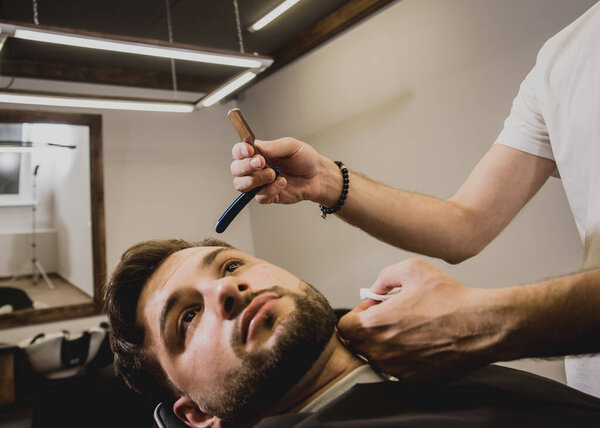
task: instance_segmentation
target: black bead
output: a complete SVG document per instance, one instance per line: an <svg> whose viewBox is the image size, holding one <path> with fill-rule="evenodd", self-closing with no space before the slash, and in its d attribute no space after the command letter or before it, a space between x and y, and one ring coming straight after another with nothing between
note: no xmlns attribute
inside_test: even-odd
<svg viewBox="0 0 600 428"><path fill-rule="evenodd" d="M322 205L318 205L320 209L323 214L331 214L335 213L341 209L347 197L348 192L349 188L349 181L348 168L340 161L334 161L342 173L343 182L343 186L341 194L339 199L337 203L333 207L329 208Z"/></svg>

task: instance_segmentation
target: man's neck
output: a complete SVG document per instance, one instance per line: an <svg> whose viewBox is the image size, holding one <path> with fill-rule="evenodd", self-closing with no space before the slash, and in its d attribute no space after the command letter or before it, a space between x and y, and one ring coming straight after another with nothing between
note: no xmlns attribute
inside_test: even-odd
<svg viewBox="0 0 600 428"><path fill-rule="evenodd" d="M339 340L336 335L334 335L319 358L302 379L273 407L269 413L273 414L290 413L298 411L310 403L336 383L348 374L357 368L365 364L350 352Z"/></svg>

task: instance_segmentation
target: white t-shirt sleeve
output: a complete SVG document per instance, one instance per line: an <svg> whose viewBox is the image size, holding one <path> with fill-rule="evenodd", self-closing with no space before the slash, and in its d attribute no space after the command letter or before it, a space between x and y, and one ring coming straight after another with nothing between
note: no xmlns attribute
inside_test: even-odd
<svg viewBox="0 0 600 428"><path fill-rule="evenodd" d="M510 114L505 121L503 129L497 138L494 144L501 144L538 156L549 159L554 160L554 157L547 128L539 107L535 89L535 80L537 72L536 66L530 72L521 84L518 94L514 100Z"/></svg>

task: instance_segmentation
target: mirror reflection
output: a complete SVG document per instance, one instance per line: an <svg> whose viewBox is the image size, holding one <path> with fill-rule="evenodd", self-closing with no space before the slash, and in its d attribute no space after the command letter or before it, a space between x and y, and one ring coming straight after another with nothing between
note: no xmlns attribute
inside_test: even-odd
<svg viewBox="0 0 600 428"><path fill-rule="evenodd" d="M3 123L0 119L0 321L14 315L28 323L25 317L27 312L44 314L41 320L60 319L60 313L69 314L63 307L96 309L98 282L94 270L94 228L92 219L93 189L90 171L91 161L90 127L70 124L25 122L21 123Z"/></svg>

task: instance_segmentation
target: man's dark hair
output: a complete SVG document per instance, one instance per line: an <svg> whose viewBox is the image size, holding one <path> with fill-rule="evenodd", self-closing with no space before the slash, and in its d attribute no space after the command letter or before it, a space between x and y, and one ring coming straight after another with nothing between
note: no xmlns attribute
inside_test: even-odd
<svg viewBox="0 0 600 428"><path fill-rule="evenodd" d="M121 376L131 389L152 400L170 401L180 396L180 391L171 383L156 359L143 345L144 339L144 328L136 323L137 304L143 288L153 274L170 255L187 248L211 246L234 248L221 240L209 238L196 243L177 239L144 241L134 245L124 252L119 263L104 288L104 307L108 317L111 329L110 343L114 356L114 364L117 374Z"/></svg>

